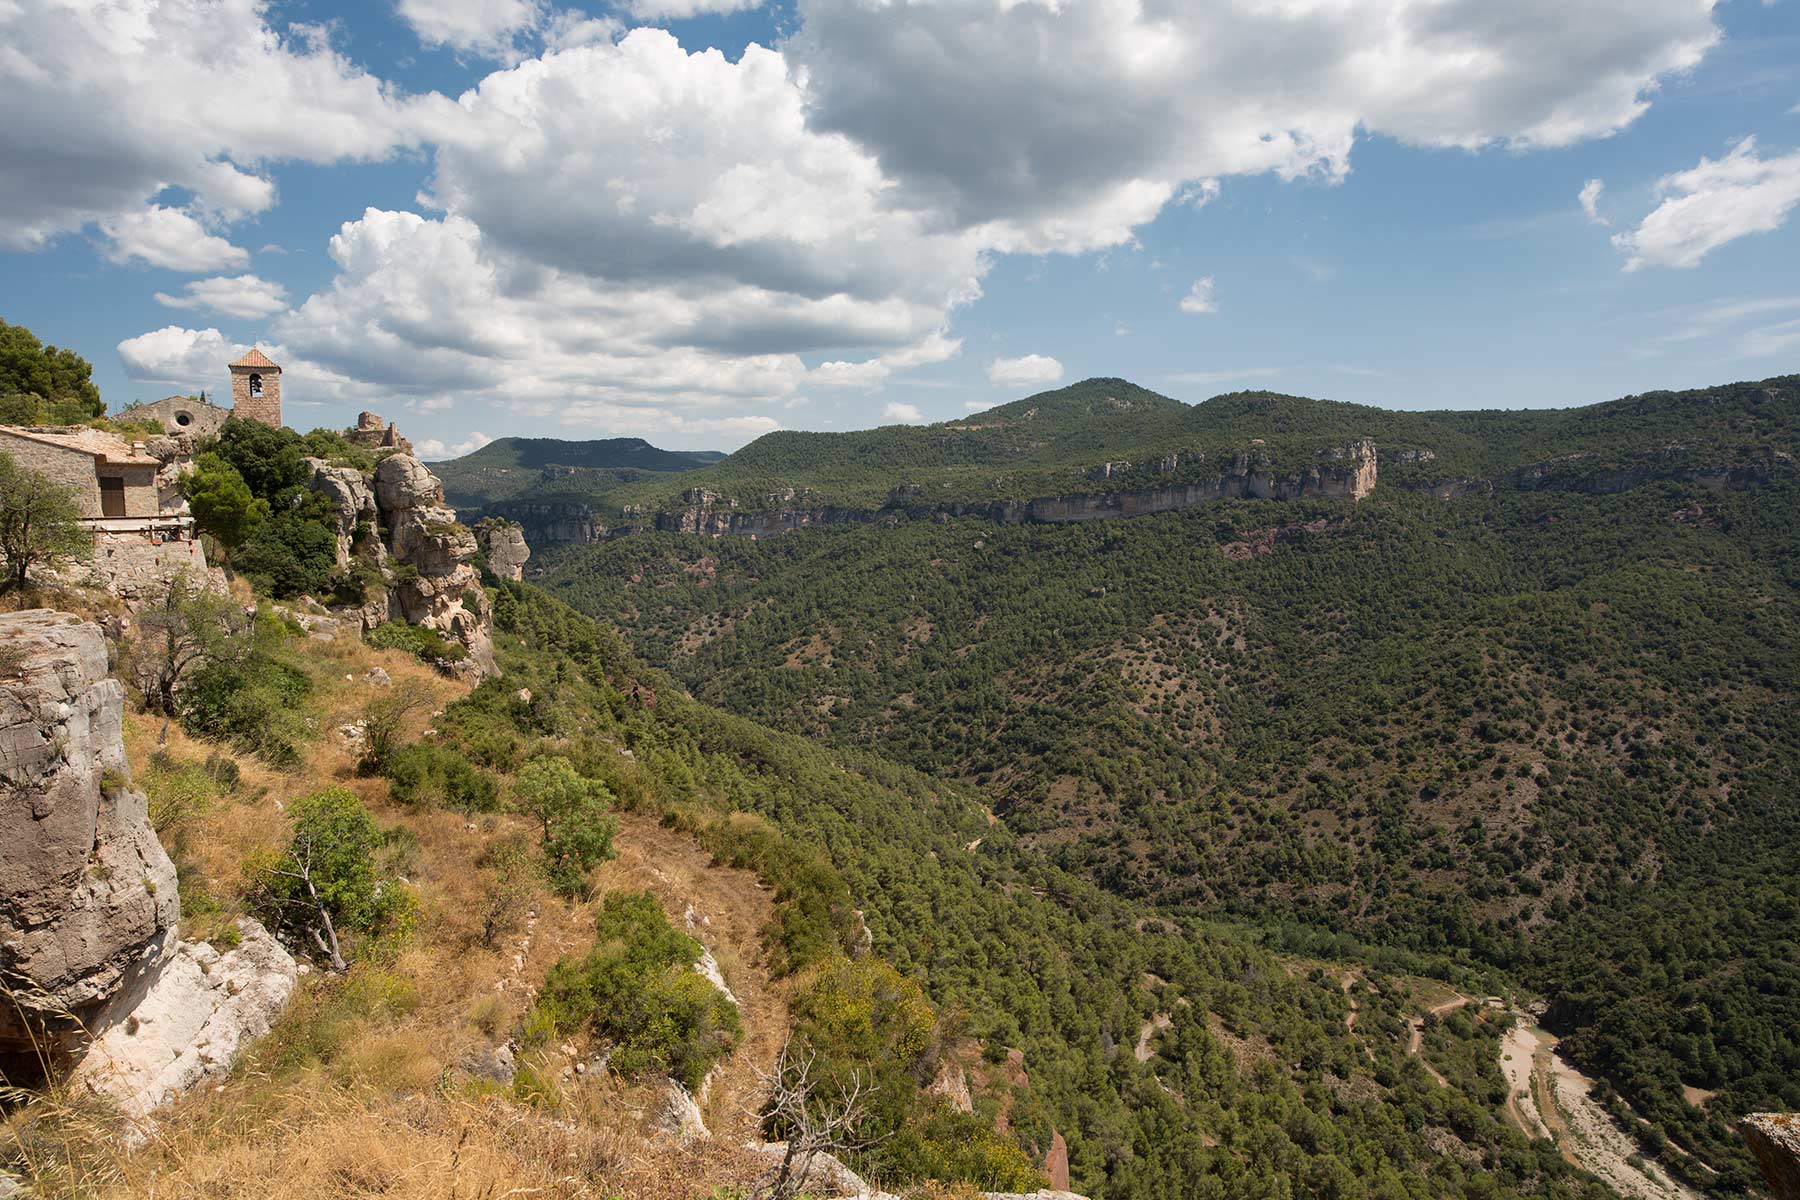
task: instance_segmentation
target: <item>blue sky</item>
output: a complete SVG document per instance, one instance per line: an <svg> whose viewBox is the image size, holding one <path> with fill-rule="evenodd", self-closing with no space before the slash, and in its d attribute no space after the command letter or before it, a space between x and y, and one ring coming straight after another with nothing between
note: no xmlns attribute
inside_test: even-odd
<svg viewBox="0 0 1800 1200"><path fill-rule="evenodd" d="M773 427L836 428L946 418L1089 375L1118 375L1190 401L1248 386L1404 408L1560 405L1800 371L1800 10L1792 0L1283 1L1091 0L794 0L633 0L611 7L532 0L115 0L112 5L22 0L0 12L0 88L21 100L0 136L0 316L87 355L112 406L225 383L224 362L256 343L284 362L289 424L344 426L364 407L393 418L432 454L502 435L643 436L666 446L732 448Z"/></svg>

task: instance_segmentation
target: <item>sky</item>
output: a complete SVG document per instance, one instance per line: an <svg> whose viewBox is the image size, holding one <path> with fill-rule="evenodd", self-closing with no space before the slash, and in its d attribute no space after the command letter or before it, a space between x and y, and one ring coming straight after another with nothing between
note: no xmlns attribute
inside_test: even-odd
<svg viewBox="0 0 1800 1200"><path fill-rule="evenodd" d="M0 0L0 317L86 355L112 408L180 392L228 393L227 362L255 344L282 364L285 419L296 428L345 427L365 408L395 420L430 459L506 436L643 437L665 447L733 449L774 428L839 429L946 419L1089 376L1119 376L1189 402L1247 387L1410 409L1561 406L1800 372L1800 0L489 0Z"/></svg>

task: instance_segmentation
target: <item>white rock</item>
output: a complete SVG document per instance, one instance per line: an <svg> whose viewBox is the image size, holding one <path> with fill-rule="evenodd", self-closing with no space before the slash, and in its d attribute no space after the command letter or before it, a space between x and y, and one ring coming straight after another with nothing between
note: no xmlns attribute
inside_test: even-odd
<svg viewBox="0 0 1800 1200"><path fill-rule="evenodd" d="M224 955L205 943L182 941L153 977L144 996L130 1012L99 1032L70 1076L71 1083L114 1100L129 1117L140 1119L207 1078L223 1078L240 1048L266 1033L291 996L300 970L294 960L259 923L246 919L238 921L241 944Z"/></svg>

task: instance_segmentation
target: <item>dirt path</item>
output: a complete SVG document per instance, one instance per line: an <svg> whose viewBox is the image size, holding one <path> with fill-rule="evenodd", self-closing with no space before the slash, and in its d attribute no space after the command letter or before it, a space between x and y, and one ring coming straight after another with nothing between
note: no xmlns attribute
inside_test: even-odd
<svg viewBox="0 0 1800 1200"><path fill-rule="evenodd" d="M623 813L615 845L619 856L603 868L602 882L606 888L645 888L658 896L672 922L695 937L712 953L727 985L738 1000L745 1037L735 1052L717 1067L698 1098L709 1129L716 1139L735 1145L752 1138L763 1089L758 1073L772 1067L790 1025L786 997L769 976L763 960L760 936L774 909L773 892L762 885L753 872L712 865L711 856L690 839L643 815Z"/></svg>
<svg viewBox="0 0 1800 1200"><path fill-rule="evenodd" d="M1422 1040L1425 1016L1414 1016L1408 1020L1410 1031L1407 1054L1420 1058L1421 1065L1440 1087L1448 1087L1448 1081L1440 1072L1421 1056ZM1433 1016L1440 1016L1448 1012L1474 1002L1474 998L1457 992L1453 998L1428 1008L1428 1013Z"/></svg>
<svg viewBox="0 0 1800 1200"><path fill-rule="evenodd" d="M1172 1017L1167 1013L1157 1013L1151 1020L1144 1022L1140 1030L1134 1053L1137 1063L1147 1063L1154 1053L1151 1043L1157 1033L1172 1027Z"/></svg>

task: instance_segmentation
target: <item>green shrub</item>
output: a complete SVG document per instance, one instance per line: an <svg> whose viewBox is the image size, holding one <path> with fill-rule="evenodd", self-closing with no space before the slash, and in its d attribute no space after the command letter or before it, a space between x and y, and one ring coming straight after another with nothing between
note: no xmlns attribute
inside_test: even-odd
<svg viewBox="0 0 1800 1200"><path fill-rule="evenodd" d="M459 643L446 639L433 629L400 621L390 621L369 632L366 638L368 644L380 649L396 649L405 651L425 662L435 664L460 662L467 657L467 650Z"/></svg>
<svg viewBox="0 0 1800 1200"><path fill-rule="evenodd" d="M464 756L432 742L423 741L389 753L379 771L392 782L392 797L401 804L456 808L465 811L493 811L498 808L499 788L494 777L468 761Z"/></svg>
<svg viewBox="0 0 1800 1200"><path fill-rule="evenodd" d="M305 943L316 945L322 924L319 908L328 912L339 935L403 936L417 915L412 895L378 868L376 856L387 840L355 793L334 786L314 793L295 804L292 836L285 850L252 855L245 872L250 881L249 906L267 924Z"/></svg>
<svg viewBox="0 0 1800 1200"><path fill-rule="evenodd" d="M306 674L259 651L238 662L211 662L188 675L177 698L178 716L184 728L195 735L225 742L282 769L296 765L299 760L298 744L307 734L300 706L312 688Z"/></svg>
<svg viewBox="0 0 1800 1200"><path fill-rule="evenodd" d="M233 555L233 567L251 579L259 593L283 599L304 594L318 596L328 594L336 572L337 539L332 529L298 512L283 512L267 520Z"/></svg>
<svg viewBox="0 0 1800 1200"><path fill-rule="evenodd" d="M529 761L519 773L517 786L521 807L540 822L542 843L552 886L559 894L572 897L586 892L586 872L613 855L612 842L618 828L617 819L610 812L613 796L603 784L580 775L567 758L553 756Z"/></svg>
<svg viewBox="0 0 1800 1200"><path fill-rule="evenodd" d="M646 892L609 894L596 921L596 946L581 960L565 958L553 966L527 1025L558 1037L585 1027L614 1044L610 1067L628 1078L663 1072L690 1088L697 1088L712 1064L734 1047L742 1032L736 1007L692 967L703 952L699 944L671 926L655 898Z"/></svg>

